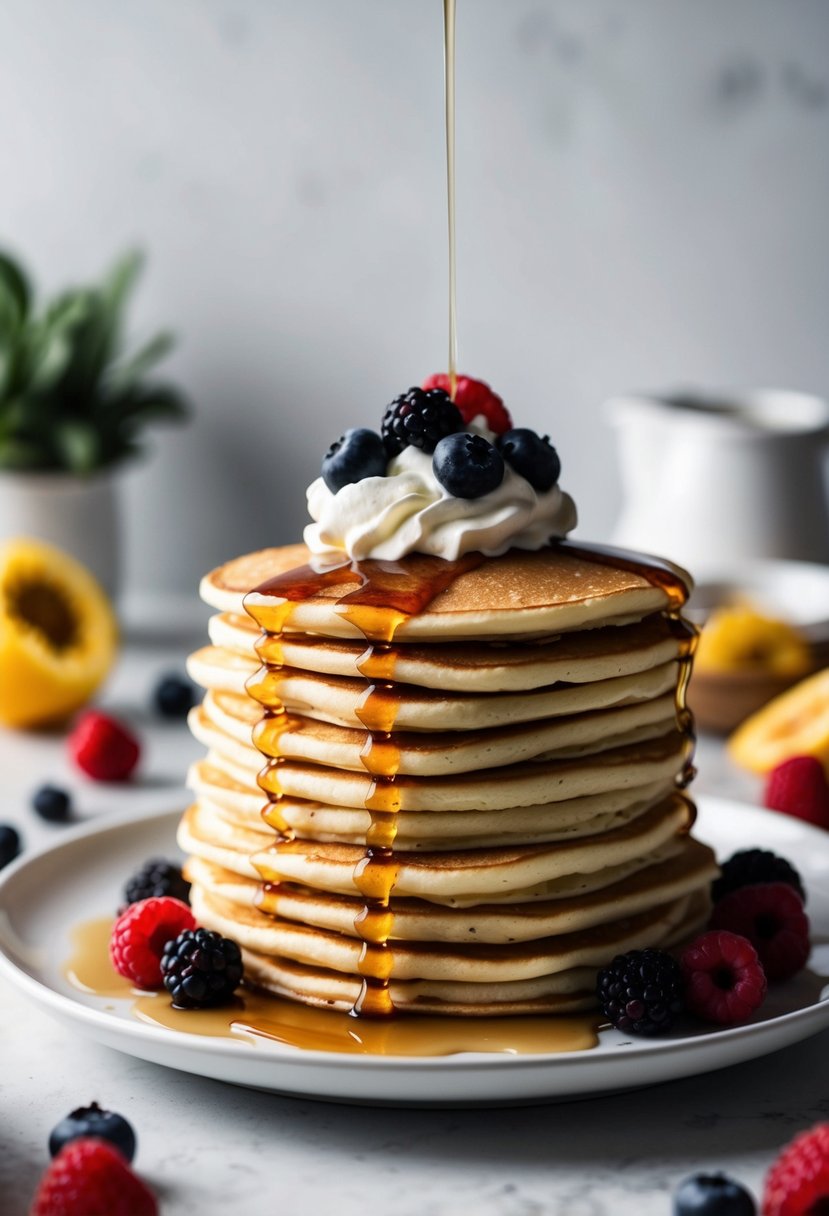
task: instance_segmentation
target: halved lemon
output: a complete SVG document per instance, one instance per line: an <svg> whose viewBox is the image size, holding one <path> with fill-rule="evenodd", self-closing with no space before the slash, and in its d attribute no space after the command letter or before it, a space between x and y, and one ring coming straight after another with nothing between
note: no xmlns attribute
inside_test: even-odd
<svg viewBox="0 0 829 1216"><path fill-rule="evenodd" d="M74 558L43 541L21 538L0 545L0 723L14 727L32 727L60 720L85 704L102 682L113 665L117 650L117 625L109 600L90 572Z"/></svg>

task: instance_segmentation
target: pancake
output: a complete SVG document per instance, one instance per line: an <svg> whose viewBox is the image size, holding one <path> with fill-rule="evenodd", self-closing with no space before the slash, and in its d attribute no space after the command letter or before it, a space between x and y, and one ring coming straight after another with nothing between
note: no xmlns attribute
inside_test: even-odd
<svg viewBox="0 0 829 1216"><path fill-rule="evenodd" d="M453 564L412 554L399 562L368 562L315 572L302 545L264 551L231 561L204 578L201 595L217 610L209 625L210 643L191 656L187 669L207 694L189 716L190 729L207 751L187 777L195 799L178 828L197 919L241 943L249 982L292 1000L361 1012L440 1010L460 1015L573 1010L594 1004L595 970L622 949L678 943L705 923L716 866L712 854L688 834L696 811L676 785L688 776L692 739L682 697L692 633L677 617L690 580L669 564L562 543L536 552L512 551L497 559L470 555Z"/></svg>
<svg viewBox="0 0 829 1216"><path fill-rule="evenodd" d="M481 776L476 773L462 773L456 776L397 778L393 786L398 810L495 810L565 800L617 790L634 789L651 782L674 780L690 752L690 743L680 732L671 731L656 739L615 748L587 757L516 764L494 769ZM265 767L257 778L262 789L268 793L363 809L374 788L374 780L369 774L288 760Z"/></svg>
<svg viewBox="0 0 829 1216"><path fill-rule="evenodd" d="M501 943L532 940L592 927L616 917L636 914L697 890L706 881L712 881L718 871L709 848L687 838L656 851L649 867L629 874L596 891L529 903L479 904L472 908L430 904L416 899L395 897L393 940L420 942ZM187 879L209 894L284 919L358 938L354 925L362 907L362 901L320 893L294 884L282 884L261 892L259 884L199 858L192 858L187 867Z"/></svg>
<svg viewBox="0 0 829 1216"><path fill-rule="evenodd" d="M480 949L473 945L451 943L395 942L389 943L390 978L405 980L444 980L474 984L498 984L553 975L576 968L601 966L607 958L645 943L662 942L683 925L692 896L684 896L643 912L616 918L611 923L526 942L487 943ZM232 904L218 896L211 896L198 886L193 889L192 908L199 923L226 934L233 932L242 945L259 953L359 976L362 941L340 934L313 929Z"/></svg>
<svg viewBox="0 0 829 1216"><path fill-rule="evenodd" d="M653 615L633 624L605 629L597 628L514 644L501 641L428 645L414 643L389 647L382 655L383 677L405 684L463 693L526 691L551 684L592 682L649 670L679 657L680 640L665 617ZM263 634L251 618L225 613L211 616L207 629L214 649L311 673L355 678L376 675L366 643L287 633L274 638Z"/></svg>
<svg viewBox="0 0 829 1216"><path fill-rule="evenodd" d="M397 623L395 640L454 640L535 636L582 629L608 623L625 624L672 607L671 594L644 572L647 568L634 554L619 555L615 565L600 555L563 544L537 551L512 550L461 573L423 609ZM200 589L203 600L216 609L241 615L246 610L263 629L318 634L335 638L373 637L386 641L382 608L375 609L375 627L356 624L344 614L348 607L337 603L354 590L355 581L348 564L324 586L283 611L263 586L281 574L306 566L311 556L302 544L248 554L218 568L203 578ZM428 578L440 560L413 554L395 564L410 579ZM672 577L690 589L690 577L677 567L669 567Z"/></svg>

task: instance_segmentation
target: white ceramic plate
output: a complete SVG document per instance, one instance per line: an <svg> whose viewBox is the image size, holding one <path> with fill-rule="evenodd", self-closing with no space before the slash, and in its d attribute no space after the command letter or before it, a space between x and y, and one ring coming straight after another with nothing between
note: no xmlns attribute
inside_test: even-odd
<svg viewBox="0 0 829 1216"><path fill-rule="evenodd" d="M129 1001L88 996L72 988L61 973L70 951L71 926L114 911L124 877L150 855L175 856L174 834L178 811L105 826L95 824L66 834L57 845L21 858L4 872L0 888L0 971L43 1009L94 1040L140 1058L215 1079L291 1095L356 1103L408 1105L447 1105L535 1103L641 1087L746 1061L788 1046L829 1026L829 853L825 834L790 818L721 800L701 799L697 834L715 846L721 858L749 845L762 845L785 855L799 868L807 885L814 943L812 970L770 992L759 1019L744 1027L651 1040L630 1040L615 1031L603 1032L597 1049L566 1054L526 1055L465 1054L422 1058L340 1054L296 1049L261 1039L252 1044L173 1031L139 1022L131 1015Z"/></svg>

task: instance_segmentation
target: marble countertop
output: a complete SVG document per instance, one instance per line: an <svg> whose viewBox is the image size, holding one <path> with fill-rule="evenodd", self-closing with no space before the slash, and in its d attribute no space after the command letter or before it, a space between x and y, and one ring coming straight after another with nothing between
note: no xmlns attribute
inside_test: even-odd
<svg viewBox="0 0 829 1216"><path fill-rule="evenodd" d="M249 1091L148 1064L82 1039L29 1004L14 988L0 979L0 1210L4 1216L24 1216L46 1159L49 1129L70 1109L93 1100L127 1115L140 1137L136 1167L158 1193L165 1216L209 1216L231 1210L244 1216L276 1211L337 1212L337 1216L659 1216L670 1211L670 1195L683 1176L700 1169L725 1169L758 1193L764 1173L780 1146L800 1130L829 1115L829 1032L754 1063L624 1095L529 1108L450 1110L371 1109L310 1102ZM133 797L162 809L185 805L183 774L200 749L180 723L159 723L145 708L159 673L182 668L185 653L202 640L183 636L165 643L146 635L129 644L105 698L106 706L129 717L146 739L140 782L122 791L83 782L67 768L60 736L0 733L0 770L3 774L0 820L17 823L29 848L58 837L63 828L38 821L29 807L30 792L47 780L72 788L81 819L124 812ZM757 788L730 768L717 741L702 739L696 790L752 800Z"/></svg>

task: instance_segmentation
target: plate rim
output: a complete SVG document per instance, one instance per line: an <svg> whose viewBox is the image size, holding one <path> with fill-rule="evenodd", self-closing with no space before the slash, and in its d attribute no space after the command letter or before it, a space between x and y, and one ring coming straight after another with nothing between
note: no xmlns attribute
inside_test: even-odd
<svg viewBox="0 0 829 1216"><path fill-rule="evenodd" d="M10 957L0 933L0 973L36 1003L64 1018L108 1031L116 1027L118 1034L142 1042L158 1042L160 1037L172 1048L181 1048L190 1056L208 1055L232 1059L241 1048L250 1047L285 1066L324 1066L346 1071L454 1071L517 1072L540 1067L553 1068L578 1061L577 1067L586 1074L601 1068L608 1058L630 1060L632 1068L638 1058L652 1059L703 1052L711 1045L724 1046L730 1039L744 1040L768 1035L772 1028L817 1023L803 1038L829 1025L829 993L814 1003L758 1023L717 1029L686 1038L632 1040L629 1045L610 1045L603 1051L583 1051L509 1054L471 1052L437 1056L413 1056L331 1052L268 1042L252 1044L243 1039L193 1034L112 1015L87 1004L37 978ZM60 838L20 855L0 875L0 917L7 918L4 902L6 892L22 873L63 850L89 840L156 825L181 814L181 808L155 809L103 824L97 818L64 831ZM774 822L779 812L715 795L700 795L696 802L708 812L713 809L763 816ZM826 832L812 825L789 817L799 833L826 848Z"/></svg>

